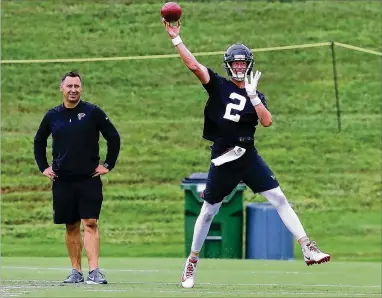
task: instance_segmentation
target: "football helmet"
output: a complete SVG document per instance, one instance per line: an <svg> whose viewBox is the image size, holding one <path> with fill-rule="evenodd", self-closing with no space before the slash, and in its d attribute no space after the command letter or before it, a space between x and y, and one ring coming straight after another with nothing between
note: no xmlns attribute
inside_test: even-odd
<svg viewBox="0 0 382 298"><path fill-rule="evenodd" d="M254 63L254 57L252 52L249 48L242 44L232 44L226 51L224 55L224 67L229 77L234 79L238 81L243 81L248 74L252 71ZM231 63L235 61L245 61L247 64L246 69L244 73L241 72L237 73L233 71Z"/></svg>

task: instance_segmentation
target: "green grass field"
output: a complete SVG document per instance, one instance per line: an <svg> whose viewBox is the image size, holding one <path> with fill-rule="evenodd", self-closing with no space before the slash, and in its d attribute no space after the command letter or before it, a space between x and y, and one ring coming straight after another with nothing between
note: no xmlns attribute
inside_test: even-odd
<svg viewBox="0 0 382 298"><path fill-rule="evenodd" d="M62 73L75 69L82 73L84 81L83 98L100 105L108 114L121 133L122 147L117 167L104 178L105 198L100 221L103 257L184 257L184 195L180 187L181 180L193 172L207 172L209 162L209 143L201 139L206 94L196 79L177 58L125 61L42 64L2 64L1 75L1 133L1 236L3 256L38 256L65 257L64 228L52 224L50 183L38 172L33 155L33 136L45 112L62 101L58 86ZM275 173L286 195L293 204L311 237L317 240L321 248L333 254L333 259L339 261L381 261L381 56L336 47L342 131L337 133L336 113L330 47L320 47L284 51L255 52L256 68L264 72L258 87L267 97L274 123L269 129L259 128L256 135L258 149ZM39 1L5 1L1 8L2 59L39 59L174 54L175 50L164 31L159 14L163 1ZM379 51L381 43L381 3L377 1L294 1L283 3L276 1L228 1L198 2L180 1L183 11L181 37L192 52L223 51L233 42L243 42L252 48L335 41ZM224 289L204 284L203 289L213 292L258 291L262 293L280 291L294 293L312 291L307 287L251 286L239 287L236 283L277 283L277 276L245 275L245 268L264 266L269 263L234 262L240 269L235 282L223 274L216 276L201 270L201 280L205 283L229 283ZM180 290L175 286L180 270L181 260L174 261L174 272L166 272L166 281L174 284L161 284L158 275L149 276L155 284L113 284L114 289L126 289L125 295L132 294L135 289L149 296L151 288L163 295L178 295ZM339 263L319 270L331 268L338 274L321 274L319 284L334 283L367 285L367 280L349 279L350 273L358 274L358 269L373 265ZM199 61L223 75L222 55L200 56ZM320 293L376 293L373 288L317 288ZM109 272L114 281L140 281L140 276L132 277ZM244 194L245 203L260 202L263 198L246 190ZM30 271L7 271L7 275L15 273L10 279L37 279L32 276L19 276ZM296 282L316 283L312 275L298 275ZM300 271L289 264L275 270ZM45 283L49 289L59 295L60 288ZM142 268L157 268L142 260ZM119 268L116 262L104 268ZM58 266L56 261L43 266ZM205 266L214 266L212 261L206 261ZM57 272L57 280L66 272ZM41 273L41 279L47 280L46 273ZM296 245L296 258L301 257ZM72 288L77 291L90 288Z"/></svg>
<svg viewBox="0 0 382 298"><path fill-rule="evenodd" d="M60 282L68 275L67 258L4 258L2 263L3 269L1 273L3 296L44 297L216 297L368 297L380 297L381 293L380 283L381 279L380 264L368 262L333 262L319 266L308 267L301 261L257 261L205 259L199 264L197 282L193 289L182 289L179 284L180 276L184 259L168 258L102 258L101 262L109 282L109 285L64 285ZM85 276L88 271L84 270Z"/></svg>

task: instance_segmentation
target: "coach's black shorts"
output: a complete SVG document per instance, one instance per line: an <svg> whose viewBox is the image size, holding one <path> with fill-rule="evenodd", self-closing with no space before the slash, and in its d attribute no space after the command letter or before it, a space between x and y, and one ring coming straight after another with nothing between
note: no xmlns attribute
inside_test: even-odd
<svg viewBox="0 0 382 298"><path fill-rule="evenodd" d="M238 159L219 166L216 166L211 163L206 184L206 188L202 196L204 200L212 204L218 203L223 201L224 197L230 194L238 184L242 181L255 193L263 192L280 186L274 174L258 153L254 147L248 149L244 155ZM221 154L221 152L216 152L213 148L211 158L215 158Z"/></svg>
<svg viewBox="0 0 382 298"><path fill-rule="evenodd" d="M66 181L58 178L54 181L52 186L53 198L53 218L55 224L72 224L82 219L98 219L101 209L103 198L102 183L101 179L99 176L77 181Z"/></svg>

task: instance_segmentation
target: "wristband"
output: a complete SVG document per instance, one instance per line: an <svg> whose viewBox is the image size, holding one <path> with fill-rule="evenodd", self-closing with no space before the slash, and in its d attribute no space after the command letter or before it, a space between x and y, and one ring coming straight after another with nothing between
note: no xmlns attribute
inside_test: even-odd
<svg viewBox="0 0 382 298"><path fill-rule="evenodd" d="M171 40L174 46L176 46L180 44L181 42L182 44L182 40L179 35L174 38L172 39Z"/></svg>
<svg viewBox="0 0 382 298"><path fill-rule="evenodd" d="M256 98L250 99L250 100L252 104L254 107L261 103L262 103L259 97L259 96L254 97Z"/></svg>

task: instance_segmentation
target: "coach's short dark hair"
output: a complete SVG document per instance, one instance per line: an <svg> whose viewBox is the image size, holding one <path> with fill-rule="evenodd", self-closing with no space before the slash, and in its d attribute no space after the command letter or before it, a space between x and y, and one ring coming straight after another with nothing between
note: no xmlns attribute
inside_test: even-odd
<svg viewBox="0 0 382 298"><path fill-rule="evenodd" d="M64 81L66 77L79 77L81 82L82 82L82 81L81 77L79 73L75 71L73 71L65 73L61 80L62 83Z"/></svg>

